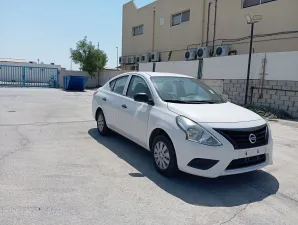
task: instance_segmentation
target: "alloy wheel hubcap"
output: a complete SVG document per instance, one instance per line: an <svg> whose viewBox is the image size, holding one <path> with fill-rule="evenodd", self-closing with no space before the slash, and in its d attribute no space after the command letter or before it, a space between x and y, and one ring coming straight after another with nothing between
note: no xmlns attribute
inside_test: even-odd
<svg viewBox="0 0 298 225"><path fill-rule="evenodd" d="M160 169L164 170L168 168L170 161L170 156L169 151L167 147L164 143L165 142L160 141L158 142L157 142L154 148L154 157L156 164Z"/></svg>
<svg viewBox="0 0 298 225"><path fill-rule="evenodd" d="M104 126L104 120L102 115L100 114L98 117L97 124L98 124L98 128L101 132L103 130Z"/></svg>

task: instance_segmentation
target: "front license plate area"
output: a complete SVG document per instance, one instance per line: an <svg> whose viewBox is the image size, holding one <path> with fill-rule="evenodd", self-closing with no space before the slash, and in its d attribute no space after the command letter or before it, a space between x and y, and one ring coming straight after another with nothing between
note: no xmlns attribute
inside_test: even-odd
<svg viewBox="0 0 298 225"><path fill-rule="evenodd" d="M244 150L240 150L239 153L238 158L247 158L249 159L251 157L265 154L266 153L266 149L265 147L261 147L259 148L250 149Z"/></svg>

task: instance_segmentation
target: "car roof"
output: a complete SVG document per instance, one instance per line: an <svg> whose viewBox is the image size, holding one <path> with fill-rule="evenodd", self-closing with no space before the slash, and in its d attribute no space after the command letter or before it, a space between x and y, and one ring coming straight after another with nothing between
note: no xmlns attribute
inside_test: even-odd
<svg viewBox="0 0 298 225"><path fill-rule="evenodd" d="M193 77L181 74L174 73L160 72L136 72L139 74L150 77L159 77L163 76L164 78L164 76L173 77L180 77L193 78Z"/></svg>
<svg viewBox="0 0 298 225"><path fill-rule="evenodd" d="M115 80L123 76L132 75L141 75L147 78L148 79L150 79L150 77L171 77L190 78L194 78L194 77L181 74L174 73L160 72L126 72L128 73L123 73L116 76L111 79L111 80ZM109 83L108 81L107 83Z"/></svg>

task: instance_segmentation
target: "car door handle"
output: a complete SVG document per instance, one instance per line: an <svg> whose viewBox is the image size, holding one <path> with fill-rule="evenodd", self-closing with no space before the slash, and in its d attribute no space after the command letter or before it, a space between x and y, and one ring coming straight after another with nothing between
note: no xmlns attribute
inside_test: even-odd
<svg viewBox="0 0 298 225"><path fill-rule="evenodd" d="M128 107L124 104L122 105L121 106L121 107L126 109Z"/></svg>
<svg viewBox="0 0 298 225"><path fill-rule="evenodd" d="M103 101L107 101L107 100L104 96L102 99Z"/></svg>

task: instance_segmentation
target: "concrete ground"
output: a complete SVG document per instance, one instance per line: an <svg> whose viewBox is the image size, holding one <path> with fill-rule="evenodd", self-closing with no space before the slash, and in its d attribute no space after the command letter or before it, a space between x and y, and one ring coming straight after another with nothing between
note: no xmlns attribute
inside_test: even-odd
<svg viewBox="0 0 298 225"><path fill-rule="evenodd" d="M69 224L73 225L92 224L160 224L164 225L241 224L298 224L298 126L294 123L271 122L272 130L275 141L274 165L263 170L245 174L214 179L208 179L182 174L176 179L166 179L155 172L148 152L122 137L115 135L108 138L100 137L95 129L96 125L91 116L91 105L92 91L78 93L52 89L10 89L0 88L0 225L30 225Z"/></svg>

